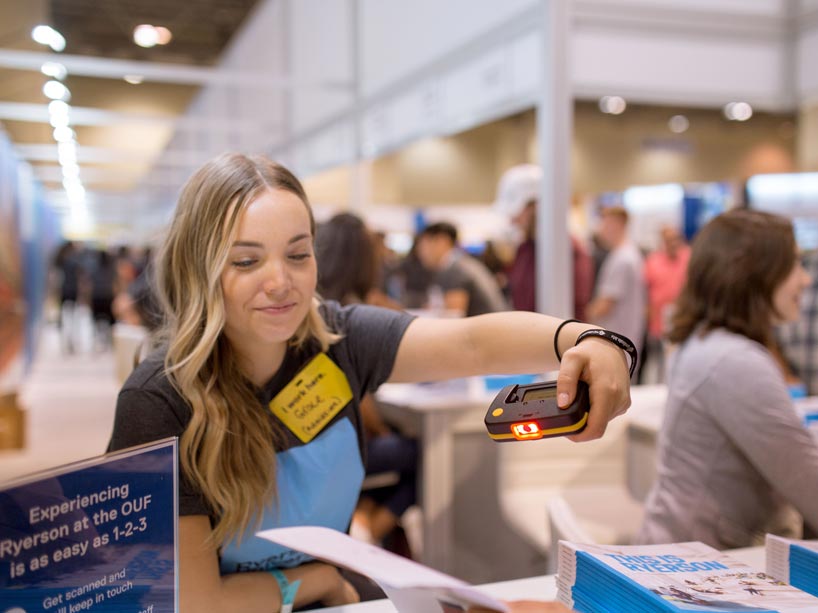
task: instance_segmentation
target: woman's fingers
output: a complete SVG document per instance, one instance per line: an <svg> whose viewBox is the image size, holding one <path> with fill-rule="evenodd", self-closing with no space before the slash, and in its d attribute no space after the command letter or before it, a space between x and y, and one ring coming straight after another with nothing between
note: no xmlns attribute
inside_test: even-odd
<svg viewBox="0 0 818 613"><path fill-rule="evenodd" d="M558 401L560 406L565 406L559 399L561 393L569 393L572 400L575 393L577 380L588 382L591 407L587 425L583 432L569 437L572 441L581 442L597 439L603 435L610 420L626 412L630 404L629 386L630 382L626 358L620 349L603 340L589 338L564 354L557 383Z"/></svg>

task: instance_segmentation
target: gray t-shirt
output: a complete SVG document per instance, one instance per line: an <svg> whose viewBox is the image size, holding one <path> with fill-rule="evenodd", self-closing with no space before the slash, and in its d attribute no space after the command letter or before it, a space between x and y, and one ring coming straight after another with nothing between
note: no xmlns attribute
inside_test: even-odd
<svg viewBox="0 0 818 613"><path fill-rule="evenodd" d="M364 476L363 455L364 444L359 404L364 393L374 391L390 376L401 339L413 318L405 313L361 305L342 306L328 301L321 309L328 326L343 338L328 349L327 355L345 375L354 397L309 442L303 443L265 406L321 351L315 342L299 350L288 350L283 363L271 380L256 392L259 406L248 409L262 411L271 421L279 440L276 444L275 497L264 505L259 525L250 525L240 539L229 539L221 545L219 559L221 573L247 572L292 567L307 561L309 556L255 537L256 530L296 525L317 525L344 531L348 528ZM118 398L113 432L108 451L120 449L163 438L182 435L192 417L188 405L172 386L164 374L162 353L156 353L140 364L125 384ZM180 474L179 515L208 515L213 522L217 518L200 491L184 474ZM273 467L258 466L258 470L267 470L273 478ZM242 432L232 431L231 435L241 437Z"/></svg>
<svg viewBox="0 0 818 613"><path fill-rule="evenodd" d="M623 334L633 341L637 348L641 347L646 324L645 314L646 302L646 292L643 277L643 258L635 244L628 242L609 252L599 272L595 296L614 300L615 304L609 314L594 323L613 331Z"/></svg>
<svg viewBox="0 0 818 613"><path fill-rule="evenodd" d="M507 311L509 307L492 273L480 262L466 253L456 249L452 252L450 264L438 274L437 281L443 291L460 290L466 291L468 295L468 304L466 316L471 316L494 312Z"/></svg>
<svg viewBox="0 0 818 613"><path fill-rule="evenodd" d="M364 393L375 391L390 376L399 344L406 329L414 318L406 313L361 305L342 307L335 302L326 302L321 311L330 328L344 336L339 342L331 346L327 353L345 374L353 392L353 399L326 428L343 419L350 420L358 437L358 448L363 451L363 434L358 405ZM118 397L113 431L108 451L113 451L169 437L182 435L191 417L189 406L164 375L164 351L158 351L139 364L124 385ZM289 350L280 369L262 389L257 391L259 410L267 410L266 405L319 351L318 347L310 346L301 351ZM181 475L179 507L181 515L210 513L199 492ZM304 444L271 413L267 411L277 430L282 433L283 441L277 451L282 452Z"/></svg>
<svg viewBox="0 0 818 613"><path fill-rule="evenodd" d="M763 544L765 532L797 537L800 520L791 507L797 509L811 526L818 527L818 442L809 434L792 404L781 370L768 351L755 341L719 328L702 337L694 334L675 353L669 367L669 392L667 410L660 434L658 477L646 502L646 514L637 543L664 543L698 540L721 549Z"/></svg>

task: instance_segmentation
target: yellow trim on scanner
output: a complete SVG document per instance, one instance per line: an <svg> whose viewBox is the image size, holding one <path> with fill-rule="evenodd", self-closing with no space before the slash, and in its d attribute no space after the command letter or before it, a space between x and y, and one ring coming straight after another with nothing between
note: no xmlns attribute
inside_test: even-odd
<svg viewBox="0 0 818 613"><path fill-rule="evenodd" d="M586 412L581 420L575 424L552 429L542 430L543 436L539 438L543 438L551 435L575 432L585 426L588 418L588 413ZM488 436L494 440L507 440L511 439L518 440L512 433L502 434L494 434L489 431ZM538 439L530 439L533 440L540 440Z"/></svg>

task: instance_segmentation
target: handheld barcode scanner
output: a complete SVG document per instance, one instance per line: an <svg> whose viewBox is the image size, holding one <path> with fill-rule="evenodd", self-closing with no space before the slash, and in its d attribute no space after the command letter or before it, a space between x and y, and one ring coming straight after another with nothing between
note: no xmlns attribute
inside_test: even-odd
<svg viewBox="0 0 818 613"><path fill-rule="evenodd" d="M560 409L557 404L556 391L556 381L530 384L506 386L499 392L490 406L485 418L485 422L490 438L499 442L522 441L574 434L581 432L586 426L590 406L588 386L585 382L579 380L575 399L569 407Z"/></svg>

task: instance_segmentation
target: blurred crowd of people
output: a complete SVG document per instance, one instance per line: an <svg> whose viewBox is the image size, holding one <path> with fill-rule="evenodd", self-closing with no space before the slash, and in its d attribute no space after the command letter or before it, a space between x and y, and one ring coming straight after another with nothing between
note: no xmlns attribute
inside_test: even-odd
<svg viewBox="0 0 818 613"><path fill-rule="evenodd" d="M368 229L364 220L349 213L339 214L319 226L315 247L322 252L320 290L323 297L345 303L353 301L449 316L470 316L507 310L537 310L536 231L536 213L542 174L537 166L525 165L511 168L500 182L494 209L508 218L519 238L512 257L489 240L479 247L461 245L456 224L439 220L420 229L409 252L402 256L388 247L385 233ZM689 251L678 230L669 226L661 229L662 247L653 253L642 253L628 235L628 213L621 207L602 208L592 242L570 235L573 282L573 317L620 331L634 341L654 367L639 380L662 381L662 338L672 305L684 284ZM111 347L111 327L114 322L143 326L152 331L161 325L161 314L152 290L151 249L123 246L113 249L66 241L54 256L52 281L65 352L76 351L75 318L84 306L94 322L94 345L100 350Z"/></svg>
<svg viewBox="0 0 818 613"><path fill-rule="evenodd" d="M536 310L536 285L549 277L536 272L536 215L541 179L539 168L529 165L512 169L501 181L495 206L517 228L519 239L512 259L504 259L490 241L479 250L463 248L456 224L441 220L419 229L410 251L404 257L388 248L385 233L372 231L360 217L350 213L341 213L318 225L315 240L319 296L345 305L359 303L415 311L420 315L459 317L510 310ZM592 242L570 235L574 317L624 334L642 349L637 382L657 383L666 381L665 356L669 354L669 339L675 332L683 347L700 342L692 329L680 336L678 332L682 318L706 322L715 315L696 312L690 297L716 274L711 263L698 262L696 288L687 282L692 253L677 227L662 226L656 251L645 253L636 245L629 230L629 214L624 208L612 206L599 209ZM151 251L121 247L114 250L67 242L54 257L54 279L64 351L76 351L74 330L78 312L85 307L94 322L95 348L104 349L111 347L111 327L116 321L157 331L162 322L152 287ZM411 556L408 541L401 528L401 516L417 502L418 444L384 421L371 394L360 402L367 439L367 474L374 476L386 473L397 475L396 482L363 490L351 530L357 537ZM791 323L775 335L763 334L764 346L794 394L799 389L814 394L818 359L818 343L812 332L818 298L818 283L814 274L811 287L804 276L788 296L787 309L807 288L807 309L798 323L794 313L773 323ZM667 507L667 482L660 482L651 499L652 520L676 517ZM701 301L701 306L751 283L747 279L731 282L724 270L725 281ZM740 334L739 344L754 338L726 314L712 325ZM760 223L751 216L736 218L743 237ZM763 274L763 262L748 262L746 275ZM703 245L709 235L704 231L697 245L702 254L718 247ZM792 229L784 223L781 242L791 241ZM807 258L809 270L818 270L818 256ZM639 538L653 542L651 523ZM675 526L680 538L700 538ZM662 448L667 455L676 443L667 439ZM710 540L721 545L724 535L714 533ZM719 252L722 269L731 256ZM671 391L685 383L671 380ZM778 305L771 303L769 310L775 314ZM687 303L678 299L687 290ZM772 301L766 294L758 300Z"/></svg>
<svg viewBox="0 0 818 613"><path fill-rule="evenodd" d="M818 504L811 494L818 479L818 452L791 398L816 393L818 345L814 322L818 308L818 256L810 253L802 265L791 224L785 219L755 211L735 210L716 217L701 230L690 248L676 226L661 227L656 250L646 253L634 241L626 208L611 206L598 209L590 242L569 234L573 288L573 317L628 336L640 350L641 361L634 382L668 382L668 403L659 441L658 475L645 503L645 518L634 540L647 544L697 539L721 549L757 545L766 531L798 537L818 526ZM465 249L455 222L440 220L418 229L410 251L404 257L387 247L386 235L369 229L363 219L351 213L339 213L316 227L314 248L319 297L344 305L365 304L435 316L469 317L509 310L536 310L537 284L547 282L549 271L537 271L537 207L542 177L536 165L512 168L501 180L495 207L517 230L518 242L510 259L488 241L479 249ZM112 346L112 327L116 321L157 331L163 323L155 296L150 250L97 248L68 241L54 257L54 280L64 351L75 352L77 319L83 311L94 323L94 347L104 351ZM372 393L360 399L367 476L349 530L354 537L414 557L401 521L418 500L419 443L385 420ZM395 476L385 483L377 477Z"/></svg>
<svg viewBox="0 0 818 613"><path fill-rule="evenodd" d="M84 324L83 317L89 314L93 327L93 347L98 350L109 350L112 345L112 326L116 321L153 328L159 325L160 317L152 298L153 293L150 287L150 272L151 250L122 246L112 249L68 241L61 245L53 259L51 282L52 295L57 306L56 319L61 331L62 348L67 353L73 353L78 350L80 330Z"/></svg>
<svg viewBox="0 0 818 613"><path fill-rule="evenodd" d="M511 259L489 241L479 250L463 248L457 226L447 220L428 224L415 235L411 250L403 256L388 248L385 233L370 230L363 219L351 213L339 213L316 227L315 250L319 270L318 291L322 298L343 304L362 303L441 316L457 317L511 310L536 310L536 212L541 180L539 168L530 165L512 169L500 184L495 208L516 227L519 238ZM682 287L689 253L675 229L663 228L663 248L646 259L629 238L627 213L622 208L603 209L593 251L580 239L571 235L575 317L618 330L640 344L646 339L659 347L668 308ZM57 298L64 351L76 352L78 316L93 319L95 349L111 348L113 323L118 322L157 331L163 321L154 294L150 249L119 248L109 249L67 241L54 257L54 293ZM367 436L367 474L397 474L397 482L364 490L352 527L354 535L411 556L407 538L401 528L401 517L417 500L418 444L384 421L373 398L369 395L360 403Z"/></svg>

